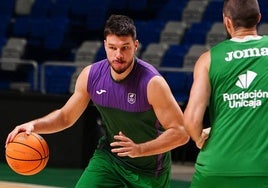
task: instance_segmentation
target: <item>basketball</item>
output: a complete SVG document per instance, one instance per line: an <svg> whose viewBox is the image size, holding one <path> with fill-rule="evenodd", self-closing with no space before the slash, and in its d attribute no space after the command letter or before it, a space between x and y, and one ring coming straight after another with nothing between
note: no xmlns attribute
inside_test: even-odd
<svg viewBox="0 0 268 188"><path fill-rule="evenodd" d="M38 173L42 170L43 170L47 163L49 158L49 148L46 141L45 141L43 137L38 134L34 133L33 132L28 135L24 132L20 132L22 133L18 133L12 142L8 143L5 154L7 162L10 168L15 172L22 175L33 175Z"/></svg>

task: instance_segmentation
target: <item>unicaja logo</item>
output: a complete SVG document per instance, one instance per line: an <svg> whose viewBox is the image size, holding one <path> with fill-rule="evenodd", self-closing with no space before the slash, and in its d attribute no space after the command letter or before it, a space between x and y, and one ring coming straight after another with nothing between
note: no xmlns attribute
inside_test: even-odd
<svg viewBox="0 0 268 188"><path fill-rule="evenodd" d="M244 90L238 93L224 93L222 97L223 101L228 103L229 108L256 108L261 106L263 102L262 100L267 99L268 99L268 92L260 89L258 90L252 88L250 91ZM248 70L247 71L247 72L238 76L238 79L235 84L238 87L242 89L248 89L252 82L253 82L257 75L258 74L252 71Z"/></svg>
<svg viewBox="0 0 268 188"><path fill-rule="evenodd" d="M251 71L248 70L246 73L246 74L239 75L238 77L238 81L236 82L236 86L240 87L240 88L244 89L248 88L257 75L255 72Z"/></svg>

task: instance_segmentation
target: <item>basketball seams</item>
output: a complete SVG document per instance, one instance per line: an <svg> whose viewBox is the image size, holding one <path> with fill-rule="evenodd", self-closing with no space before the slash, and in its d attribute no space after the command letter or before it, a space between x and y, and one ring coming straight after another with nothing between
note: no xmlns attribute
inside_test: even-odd
<svg viewBox="0 0 268 188"><path fill-rule="evenodd" d="M39 162L37 166L29 170L24 171L22 170L21 169L20 173L26 173L31 172L39 168L42 163L43 159L33 159L29 160L19 159L12 157L8 155L5 156L7 157L14 160L19 161L31 162L34 161Z"/></svg>
<svg viewBox="0 0 268 188"><path fill-rule="evenodd" d="M23 143L14 141L15 142L8 143L11 144L20 144L24 146L28 147L32 149L38 153L40 157L39 160L42 159L43 159L43 157L41 153L41 152L36 149L35 148ZM46 158L46 157L45 156L45 158Z"/></svg>
<svg viewBox="0 0 268 188"><path fill-rule="evenodd" d="M7 156L8 158L20 161L41 161L48 158L49 157L44 158L32 159L26 160L28 159L22 159L9 156L11 155L6 154L6 158Z"/></svg>
<svg viewBox="0 0 268 188"><path fill-rule="evenodd" d="M38 135L34 133L35 134L32 134L37 140L41 145L43 150L44 155L45 153L45 157L46 159L49 155L49 150L47 153L46 151L43 144L46 144L47 146L47 144L43 138L42 138ZM41 138L43 141L44 142L41 142ZM43 156L42 157L43 159Z"/></svg>

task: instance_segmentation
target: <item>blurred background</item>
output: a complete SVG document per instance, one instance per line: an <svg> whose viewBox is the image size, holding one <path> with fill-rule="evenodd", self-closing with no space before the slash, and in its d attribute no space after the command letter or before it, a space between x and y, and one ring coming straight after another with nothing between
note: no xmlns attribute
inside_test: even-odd
<svg viewBox="0 0 268 188"><path fill-rule="evenodd" d="M187 103L192 82L192 72L195 62L201 53L207 50L215 44L225 39L225 29L222 24L222 10L223 0L96 0L0 0L0 117L1 121L0 130L0 163L5 163L4 148L4 143L7 135L16 125L44 115L62 106L73 92L75 81L82 68L106 57L103 45L103 29L106 19L112 14L125 14L134 19L141 45L136 56L154 65L161 73L167 81L176 99L183 111ZM85 112L72 128L56 134L44 136L50 147L51 156L47 166L51 167L84 168L93 152L96 146L98 138L102 135L101 125L102 121L94 106L90 104ZM198 151L194 143L190 141L189 143L172 151L172 161L182 163L195 161ZM262 20L258 27L259 34L266 34L268 27L268 0L259 0L262 16ZM209 121L206 114L204 120L204 125L209 127Z"/></svg>

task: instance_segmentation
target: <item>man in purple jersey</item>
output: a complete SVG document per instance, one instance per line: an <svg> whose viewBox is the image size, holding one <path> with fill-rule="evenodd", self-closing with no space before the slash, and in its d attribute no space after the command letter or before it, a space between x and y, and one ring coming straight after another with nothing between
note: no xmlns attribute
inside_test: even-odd
<svg viewBox="0 0 268 188"><path fill-rule="evenodd" d="M57 132L72 126L85 110L91 99L101 114L104 124L105 135L101 138L92 158L77 184L76 187L88 187L92 188L97 187L131 187L166 188L170 187L170 179L171 163L170 150L171 150L188 142L189 137L183 126L182 112L178 104L174 98L168 85L164 79L153 66L135 57L135 53L139 45L136 35L136 30L133 20L126 16L120 15L113 15L107 20L104 31L104 42L107 58L101 61L92 64L84 68L80 74L77 80L74 93L63 107L43 117L18 126L7 136L6 144L12 141L17 133L23 131L30 133L31 131L43 134L48 134Z"/></svg>

